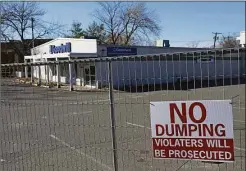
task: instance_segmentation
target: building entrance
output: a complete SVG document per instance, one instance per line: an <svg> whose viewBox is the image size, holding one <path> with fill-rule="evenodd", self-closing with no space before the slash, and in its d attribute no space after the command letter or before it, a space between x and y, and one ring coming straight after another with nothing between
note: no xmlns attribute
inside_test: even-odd
<svg viewBox="0 0 246 171"><path fill-rule="evenodd" d="M84 76L85 80L85 85L96 86L95 75L95 66L93 65L87 65L89 66L85 66L84 68L85 78Z"/></svg>

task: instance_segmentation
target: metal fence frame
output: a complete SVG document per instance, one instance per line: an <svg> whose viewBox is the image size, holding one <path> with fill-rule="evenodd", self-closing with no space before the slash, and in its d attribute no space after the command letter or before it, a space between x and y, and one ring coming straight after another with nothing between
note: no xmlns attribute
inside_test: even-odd
<svg viewBox="0 0 246 171"><path fill-rule="evenodd" d="M238 48L236 49L217 49L213 50L189 52L179 53L163 54L136 56L113 57L93 58L83 59L68 61L53 61L47 62L25 63L3 64L1 66L2 71L1 74L2 77L11 77L14 72L15 75L15 71L19 70L23 71L23 70L27 71L26 67L30 66L32 71L32 66L46 66L50 65L55 66L64 64L68 64L71 71L71 65L75 63L84 63L89 62L93 63L100 62L106 62L108 71L107 76L108 90L107 88L108 93L110 110L111 124L110 126L111 130L112 145L113 157L113 167L115 171L119 171L119 166L118 162L119 158L117 153L117 135L116 131L117 127L117 122L115 117L116 113L115 108L115 96L113 84L113 75L112 66L114 61L120 61L118 62L126 61L128 62L133 61L137 66L136 62L139 61L140 63L144 61L153 61L153 66L155 65L153 60L157 60L160 63L161 59L162 60L167 61L167 58L171 58L171 61L180 61L181 57L186 59L186 70L187 68L187 60L188 56L191 56L193 63L197 59L197 55L206 55L204 56L213 55L221 55L223 62L226 57L231 63L232 59L232 53L237 53L239 57L235 57L238 62L238 66L240 69L238 75L234 75L240 85L240 78L245 79L245 48ZM180 76L176 76L179 80L172 83L174 88L175 84L179 84L181 88L182 81L187 81L187 89L188 87L188 81L190 77L194 79L194 87L196 87L196 82L200 82L201 88L203 88L204 81L201 72L201 77L197 79L194 75L189 76L188 73L185 78ZM74 88L71 79L73 78L70 71L69 76L70 83L69 88L70 92L74 90ZM135 76L132 82L139 82L143 91L143 84L141 78L139 79ZM137 92L136 86L132 90L132 86L128 86L130 87L130 93ZM245 129L234 129L240 131L240 144L242 140L241 132L245 131ZM149 80L147 80L147 92L150 92L150 87ZM188 160L181 165L177 170L181 169L185 165L190 161ZM222 84L225 85L225 75L222 75ZM207 81L208 87L210 87L210 78L204 80ZM231 73L230 80L230 85L232 85L233 79ZM33 82L33 72L31 75L31 85ZM38 86L42 85L40 79L38 79ZM156 85L154 80L154 86L153 91L156 91ZM160 90L164 90L163 85L160 85ZM123 91L126 91L126 85L123 86ZM217 86L217 79L215 74L215 83ZM147 71L147 73L152 72L155 74L155 71ZM168 77L167 66L166 68L167 79ZM59 81L56 87L60 87ZM240 157L245 159L245 156L241 155ZM229 56L225 57L224 54L229 54ZM160 64L158 69L162 69ZM165 84L167 85L167 90L170 84ZM151 63L147 63L147 65L151 65ZM242 53L240 58L239 53ZM225 72L223 66L223 73ZM215 63L217 60L215 57ZM180 70L180 64L178 68ZM11 68L13 70L7 70ZM57 71L58 75L59 73L58 69ZM59 74L57 79L59 80ZM170 78L174 80L174 77ZM123 80L124 83L127 80ZM114 72L119 72L117 67L118 70ZM193 67L194 72L195 74L195 70ZM175 68L173 65L173 70ZM7 73L10 74L3 75ZM208 59L208 61L212 59ZM230 71L232 70L230 67ZM209 72L209 68L207 71ZM103 82L104 80L100 80ZM159 73L162 74L162 72ZM162 77L159 78L162 79Z"/></svg>

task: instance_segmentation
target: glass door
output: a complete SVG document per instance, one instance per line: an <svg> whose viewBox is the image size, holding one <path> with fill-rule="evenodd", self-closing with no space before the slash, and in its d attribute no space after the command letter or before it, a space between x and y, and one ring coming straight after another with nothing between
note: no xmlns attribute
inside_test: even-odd
<svg viewBox="0 0 246 171"><path fill-rule="evenodd" d="M95 66L91 65L89 66L85 66L84 70L85 76L85 85L89 85L94 86L96 85L95 76Z"/></svg>

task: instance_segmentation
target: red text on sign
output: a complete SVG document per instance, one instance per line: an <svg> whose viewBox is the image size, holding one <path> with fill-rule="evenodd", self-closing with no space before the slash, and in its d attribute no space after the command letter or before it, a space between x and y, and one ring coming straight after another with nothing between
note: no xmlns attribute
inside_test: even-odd
<svg viewBox="0 0 246 171"><path fill-rule="evenodd" d="M189 116L192 122L193 121L195 123L203 123L206 118L206 109L204 105L202 103L198 102L195 102L191 104L189 108ZM181 104L182 108L182 112L180 112L180 111L175 103L170 103L170 117L171 123L175 123L175 112L176 112L180 119L182 123L187 123L187 117L186 108L186 104L184 103ZM195 118L194 113L194 107L195 107L198 106L201 110L201 117L199 119Z"/></svg>
<svg viewBox="0 0 246 171"><path fill-rule="evenodd" d="M166 124L162 125L160 124L156 124L155 127L156 132L156 136L185 136L190 137L196 135L200 136L201 137L212 136L225 137L225 126L222 124L180 124Z"/></svg>

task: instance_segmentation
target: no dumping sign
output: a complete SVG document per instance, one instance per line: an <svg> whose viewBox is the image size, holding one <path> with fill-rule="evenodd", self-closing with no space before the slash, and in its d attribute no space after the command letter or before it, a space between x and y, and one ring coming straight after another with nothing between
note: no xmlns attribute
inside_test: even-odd
<svg viewBox="0 0 246 171"><path fill-rule="evenodd" d="M187 159L207 161L226 162L234 161L233 123L233 119L231 101L229 100L203 100L199 101L175 101L151 102L150 107L152 139L152 143L154 158L175 159Z"/></svg>

